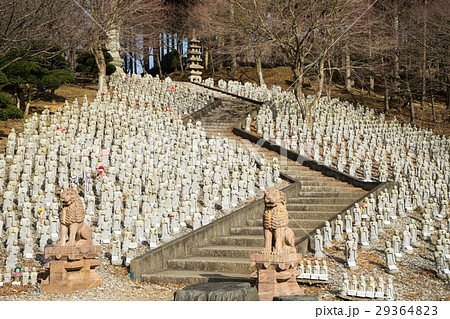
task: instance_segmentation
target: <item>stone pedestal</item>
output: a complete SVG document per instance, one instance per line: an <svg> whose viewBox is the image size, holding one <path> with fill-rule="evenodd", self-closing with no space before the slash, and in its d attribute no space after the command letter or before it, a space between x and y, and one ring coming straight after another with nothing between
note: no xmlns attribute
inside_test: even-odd
<svg viewBox="0 0 450 319"><path fill-rule="evenodd" d="M198 284L186 287L174 293L174 300L177 301L259 301L257 290L248 283L242 282L208 282L206 283Z"/></svg>
<svg viewBox="0 0 450 319"><path fill-rule="evenodd" d="M53 260L44 266L50 272L48 278L41 283L41 291L47 293L72 293L76 291L84 290L102 285L102 280L96 272L94 268L100 265L100 261L95 259L100 253L100 246L89 245L78 247L74 246L52 247L45 248L45 257Z"/></svg>
<svg viewBox="0 0 450 319"><path fill-rule="evenodd" d="M261 301L272 301L274 297L280 296L303 295L303 289L299 287L296 278L299 274L297 267L302 258L302 255L297 253L291 253L278 255L270 254L250 254L251 266L258 269L251 274L251 278L256 278L259 297Z"/></svg>

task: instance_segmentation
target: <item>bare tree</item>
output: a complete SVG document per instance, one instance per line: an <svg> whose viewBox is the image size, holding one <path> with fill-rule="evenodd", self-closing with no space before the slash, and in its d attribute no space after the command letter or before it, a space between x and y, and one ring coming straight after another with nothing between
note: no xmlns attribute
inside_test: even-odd
<svg viewBox="0 0 450 319"><path fill-rule="evenodd" d="M133 32L132 28L140 28L153 22L158 20L158 15L162 5L160 0L80 0L79 6L90 19L86 33L86 38L87 46L94 56L99 71L98 75L99 79L99 90L103 92L107 89L106 76L106 64L102 49L109 31L115 29L123 32Z"/></svg>
<svg viewBox="0 0 450 319"><path fill-rule="evenodd" d="M45 0L5 0L0 2L0 57L4 56L8 51L16 49L22 49L23 55L16 58L1 66L0 71L6 68L13 63L25 58L31 57L30 54L37 55L44 53L52 47L54 42L59 42L64 43L67 38L77 39L77 28L73 25L68 25L67 20L72 19L76 20L80 17L75 13L70 12L74 9L74 1L64 0L59 1ZM48 41L49 47L44 47L37 51L30 52L29 50L35 41L44 38L53 39L53 43ZM55 52L56 55L62 52Z"/></svg>

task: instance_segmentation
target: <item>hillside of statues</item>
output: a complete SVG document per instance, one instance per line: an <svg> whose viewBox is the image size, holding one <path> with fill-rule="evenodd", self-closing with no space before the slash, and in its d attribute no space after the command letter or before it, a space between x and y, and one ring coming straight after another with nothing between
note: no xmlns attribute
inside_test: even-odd
<svg viewBox="0 0 450 319"><path fill-rule="evenodd" d="M85 223L92 228L93 245L101 245L101 263L125 268L133 258L222 217L252 200L262 197L266 188L283 185L280 178L279 165L270 162L258 169L252 154L222 137L207 138L200 122L189 120L185 126L182 120L215 99L206 89L195 89L181 83L174 83L168 78L163 81L149 76L116 77L111 80L112 93L103 95L99 93L91 104L85 98L80 106L76 99L72 104L66 103L52 115L46 108L40 116L35 114L25 122L23 134L11 129L4 154L0 154L0 189L2 204L0 223L0 282L5 284L17 281L25 286L37 287L44 262L44 248L53 246L59 239L59 212L61 208L60 195L65 188L76 188L81 196L85 210Z"/></svg>
<svg viewBox="0 0 450 319"><path fill-rule="evenodd" d="M349 301L375 297L380 282L383 291L388 280L392 286L388 299L413 300L449 300L450 296L450 212L448 204L450 189L450 137L436 135L430 130L399 123L395 118L388 122L383 114L377 115L369 108L326 97L307 96L303 102L311 105L313 122L311 128L302 117L300 107L292 92L283 92L280 87L273 86L270 90L252 83L219 80L217 85L221 90L252 99L265 102L255 117L248 115L243 129L248 132L296 153L306 159L312 160L363 181L397 182L392 191L385 190L376 199L372 194L360 205L356 204L332 224L325 222L325 227L311 238L312 251L307 254L301 267L301 279L318 278L326 273L331 282L330 287L318 289L324 298L333 299L333 295L340 295ZM206 79L204 86L214 87L214 79ZM325 271L319 264L322 259L329 261ZM367 291L371 287L368 298L362 291Z"/></svg>
<svg viewBox="0 0 450 319"><path fill-rule="evenodd" d="M105 300L117 290L134 288L127 267L133 258L212 222L262 196L264 191L273 186L280 188L287 184L280 179L280 165L275 161L258 168L251 152L220 136L207 138L200 121L182 121L214 100L212 90L155 78L134 75L130 78L116 76L111 79L111 92L105 95L99 94L93 102L67 103L53 114L47 109L40 115L35 114L25 122L23 133L10 131L5 154L0 154L0 184L2 207L0 222L0 283L15 283L34 294L16 298L23 300L42 300L44 294L36 294L45 262L43 251L59 240L60 194L64 188L76 188L81 196L86 213L85 222L92 228L94 245L101 245L100 270L104 284L83 295L86 300ZM377 196L371 195L331 223L327 223L311 237L311 250L304 257L299 269L298 283L309 283L304 292L320 296L321 300L432 300L450 300L450 214L448 205L450 177L450 139L427 130L386 119L369 108L336 99L306 97L304 102L312 105L312 125L308 126L292 93L251 83L218 80L217 87L223 91L264 102L255 117L248 116L241 129L362 181L396 182L392 190L385 189ZM207 87L216 87L211 77L202 83Z"/></svg>

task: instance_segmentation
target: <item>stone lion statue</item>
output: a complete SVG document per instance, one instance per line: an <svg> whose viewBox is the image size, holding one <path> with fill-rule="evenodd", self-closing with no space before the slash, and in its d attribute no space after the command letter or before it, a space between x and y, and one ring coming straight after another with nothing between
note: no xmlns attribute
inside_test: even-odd
<svg viewBox="0 0 450 319"><path fill-rule="evenodd" d="M292 230L288 226L289 218L286 205L286 201L284 193L275 188L271 188L266 190L264 195L265 207L263 218L264 238L264 248L262 253L269 254L297 253L294 244L295 244L295 236Z"/></svg>
<svg viewBox="0 0 450 319"><path fill-rule="evenodd" d="M66 188L61 195L61 200L63 204L63 207L60 214L60 240L58 244L60 246L77 246L92 245L92 232L89 226L83 222L85 215L83 205L77 189L73 188ZM69 238L68 242L66 243L67 234Z"/></svg>

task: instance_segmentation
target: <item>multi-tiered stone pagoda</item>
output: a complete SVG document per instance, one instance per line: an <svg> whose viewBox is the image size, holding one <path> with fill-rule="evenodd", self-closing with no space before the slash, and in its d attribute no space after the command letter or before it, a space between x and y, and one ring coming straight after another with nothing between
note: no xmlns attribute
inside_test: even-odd
<svg viewBox="0 0 450 319"><path fill-rule="evenodd" d="M187 69L189 73L189 77L188 78L190 82L194 82L201 83L202 79L201 75L202 73L203 67L200 62L202 62L200 48L200 41L194 36L189 43L187 55L188 55L187 62Z"/></svg>

